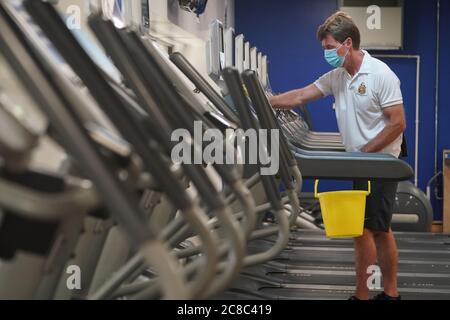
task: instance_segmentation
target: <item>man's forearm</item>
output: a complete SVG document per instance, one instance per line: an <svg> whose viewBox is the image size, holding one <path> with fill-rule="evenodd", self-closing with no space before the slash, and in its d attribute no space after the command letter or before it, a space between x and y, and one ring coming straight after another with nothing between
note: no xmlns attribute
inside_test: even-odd
<svg viewBox="0 0 450 320"><path fill-rule="evenodd" d="M292 109L298 106L304 105L307 103L317 100L322 97L323 97L323 93L313 84L303 88L290 91L270 98L270 100L272 107L280 109Z"/></svg>
<svg viewBox="0 0 450 320"><path fill-rule="evenodd" d="M271 97L270 100L271 105L275 108L284 109L292 109L301 103L300 95L300 90L294 90L275 96Z"/></svg>
<svg viewBox="0 0 450 320"><path fill-rule="evenodd" d="M376 137L363 147L361 151L367 153L375 153L380 152L396 140L404 131L404 127L400 125L388 125L381 133Z"/></svg>

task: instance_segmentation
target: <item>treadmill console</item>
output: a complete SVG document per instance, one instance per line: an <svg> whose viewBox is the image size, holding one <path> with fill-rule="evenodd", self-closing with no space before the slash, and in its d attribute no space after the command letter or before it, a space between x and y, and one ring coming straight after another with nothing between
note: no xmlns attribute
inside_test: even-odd
<svg viewBox="0 0 450 320"><path fill-rule="evenodd" d="M216 20L211 23L210 28L210 34L209 39L207 43L207 59L208 75L214 79L220 79L221 73L225 66L225 54L224 33L224 29L223 24L218 20Z"/></svg>

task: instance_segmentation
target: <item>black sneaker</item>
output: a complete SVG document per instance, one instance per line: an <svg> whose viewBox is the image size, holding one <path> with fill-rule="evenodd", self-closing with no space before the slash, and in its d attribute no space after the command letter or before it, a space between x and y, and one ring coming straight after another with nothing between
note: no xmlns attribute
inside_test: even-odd
<svg viewBox="0 0 450 320"><path fill-rule="evenodd" d="M348 300L349 301L360 301L360 299L355 296L351 296Z"/></svg>
<svg viewBox="0 0 450 320"><path fill-rule="evenodd" d="M393 301L397 301L401 300L401 296L396 297L392 297L386 294L384 293L386 292L382 292L371 299L372 300L385 300L389 301L389 300Z"/></svg>

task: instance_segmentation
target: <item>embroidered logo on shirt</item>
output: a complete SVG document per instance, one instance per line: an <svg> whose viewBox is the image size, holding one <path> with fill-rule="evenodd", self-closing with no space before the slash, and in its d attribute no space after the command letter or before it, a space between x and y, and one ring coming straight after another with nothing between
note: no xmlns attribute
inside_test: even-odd
<svg viewBox="0 0 450 320"><path fill-rule="evenodd" d="M365 83L361 83L361 84L358 89L358 93L361 95L365 95L367 91L367 87L366 87Z"/></svg>

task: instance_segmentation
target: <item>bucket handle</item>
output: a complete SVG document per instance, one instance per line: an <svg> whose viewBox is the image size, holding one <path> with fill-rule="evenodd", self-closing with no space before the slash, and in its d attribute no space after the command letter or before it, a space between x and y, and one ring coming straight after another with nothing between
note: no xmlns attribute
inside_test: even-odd
<svg viewBox="0 0 450 320"><path fill-rule="evenodd" d="M316 181L315 179L314 195L315 198L318 198L319 194L318 195L318 190L319 180L317 179ZM371 181L368 181L368 195L372 194L371 193Z"/></svg>

